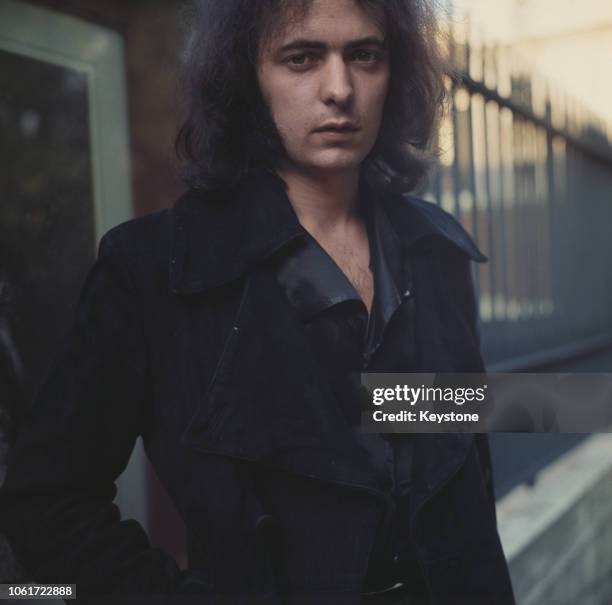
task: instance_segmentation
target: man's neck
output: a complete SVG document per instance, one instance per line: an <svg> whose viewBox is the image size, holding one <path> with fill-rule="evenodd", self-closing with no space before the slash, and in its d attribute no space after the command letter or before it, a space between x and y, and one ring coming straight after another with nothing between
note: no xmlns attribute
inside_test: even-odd
<svg viewBox="0 0 612 605"><path fill-rule="evenodd" d="M302 226L314 236L322 239L335 238L344 238L354 227L356 216L357 200L359 184L359 169L330 174L308 174L289 169L288 170L278 169L278 173L287 185L289 199Z"/></svg>

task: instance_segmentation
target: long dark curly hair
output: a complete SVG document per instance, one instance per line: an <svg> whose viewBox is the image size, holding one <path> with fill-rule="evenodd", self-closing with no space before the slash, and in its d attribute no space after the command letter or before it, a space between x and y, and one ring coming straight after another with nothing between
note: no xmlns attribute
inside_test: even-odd
<svg viewBox="0 0 612 605"><path fill-rule="evenodd" d="M284 19L299 19L308 10L311 0L196 0L187 4L184 21L188 29L183 59L183 90L186 95L186 118L176 138L176 150L182 162L182 177L190 187L202 190L228 189L236 185L252 171L263 168L273 168L284 153L282 142L260 92L256 74L256 62L259 48ZM442 50L441 35L435 8L430 0L354 0L384 28L390 59L390 83L379 136L364 164L366 178L387 184L402 192L413 191L423 183L435 154L432 143L439 117L445 105L446 93L444 78L450 71Z"/></svg>

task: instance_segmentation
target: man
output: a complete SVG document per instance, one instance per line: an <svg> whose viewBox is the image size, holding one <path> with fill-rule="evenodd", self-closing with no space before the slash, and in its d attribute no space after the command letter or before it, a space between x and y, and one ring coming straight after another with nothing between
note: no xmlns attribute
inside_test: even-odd
<svg viewBox="0 0 612 605"><path fill-rule="evenodd" d="M475 304L470 278L470 260L485 260L459 224L435 206L397 193L412 189L424 174L423 154L434 127L441 77L434 49L428 46L435 22L425 6L403 1L316 0L300 2L201 1L188 55L192 109L180 136L190 191L171 209L119 226L103 238L98 259L84 287L75 328L64 357L35 406L11 458L0 513L17 555L39 581L77 583L77 596L109 592L151 595L193 593L197 603L514 603L497 529L486 440L472 435L418 435L393 438L359 433L359 371L481 371ZM167 553L151 548L141 527L133 521L120 521L112 502L115 478L123 471L137 435L188 527L189 569L181 573Z"/></svg>

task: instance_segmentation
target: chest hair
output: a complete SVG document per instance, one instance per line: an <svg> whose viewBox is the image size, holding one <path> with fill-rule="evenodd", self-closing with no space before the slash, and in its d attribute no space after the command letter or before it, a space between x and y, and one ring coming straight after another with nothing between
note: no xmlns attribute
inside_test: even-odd
<svg viewBox="0 0 612 605"><path fill-rule="evenodd" d="M369 314L371 310L374 291L373 276L369 266L369 252L366 239L365 246L353 243L334 242L325 247L328 253L344 273L364 302Z"/></svg>

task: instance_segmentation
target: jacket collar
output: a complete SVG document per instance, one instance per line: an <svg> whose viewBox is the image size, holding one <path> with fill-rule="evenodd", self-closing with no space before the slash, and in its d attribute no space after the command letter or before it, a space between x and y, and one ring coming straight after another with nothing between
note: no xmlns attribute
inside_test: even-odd
<svg viewBox="0 0 612 605"><path fill-rule="evenodd" d="M284 182L275 173L262 171L244 180L240 187L226 194L212 193L205 196L194 191L188 191L177 202L172 211L172 242L170 264L170 283L172 291L178 294L200 293L231 282L240 277L256 264L272 256L297 240L306 237L306 232L299 222L287 196ZM411 247L425 240L433 242L446 241L475 261L483 262L487 260L458 221L434 204L412 197L387 192L378 197L385 206L390 219L395 228L403 250L407 253Z"/></svg>
<svg viewBox="0 0 612 605"><path fill-rule="evenodd" d="M304 321L308 322L317 314L330 307L346 301L352 300L361 302L361 298L354 286L336 263L314 237L306 235L303 243L283 259L278 268L278 277L291 301ZM374 275L375 297L373 308L373 314L380 313L379 321L383 324L387 322L395 309L401 303L401 294L408 286L404 282L398 238L380 203L374 202L363 190L359 200L359 213L365 222L370 243L370 268Z"/></svg>

